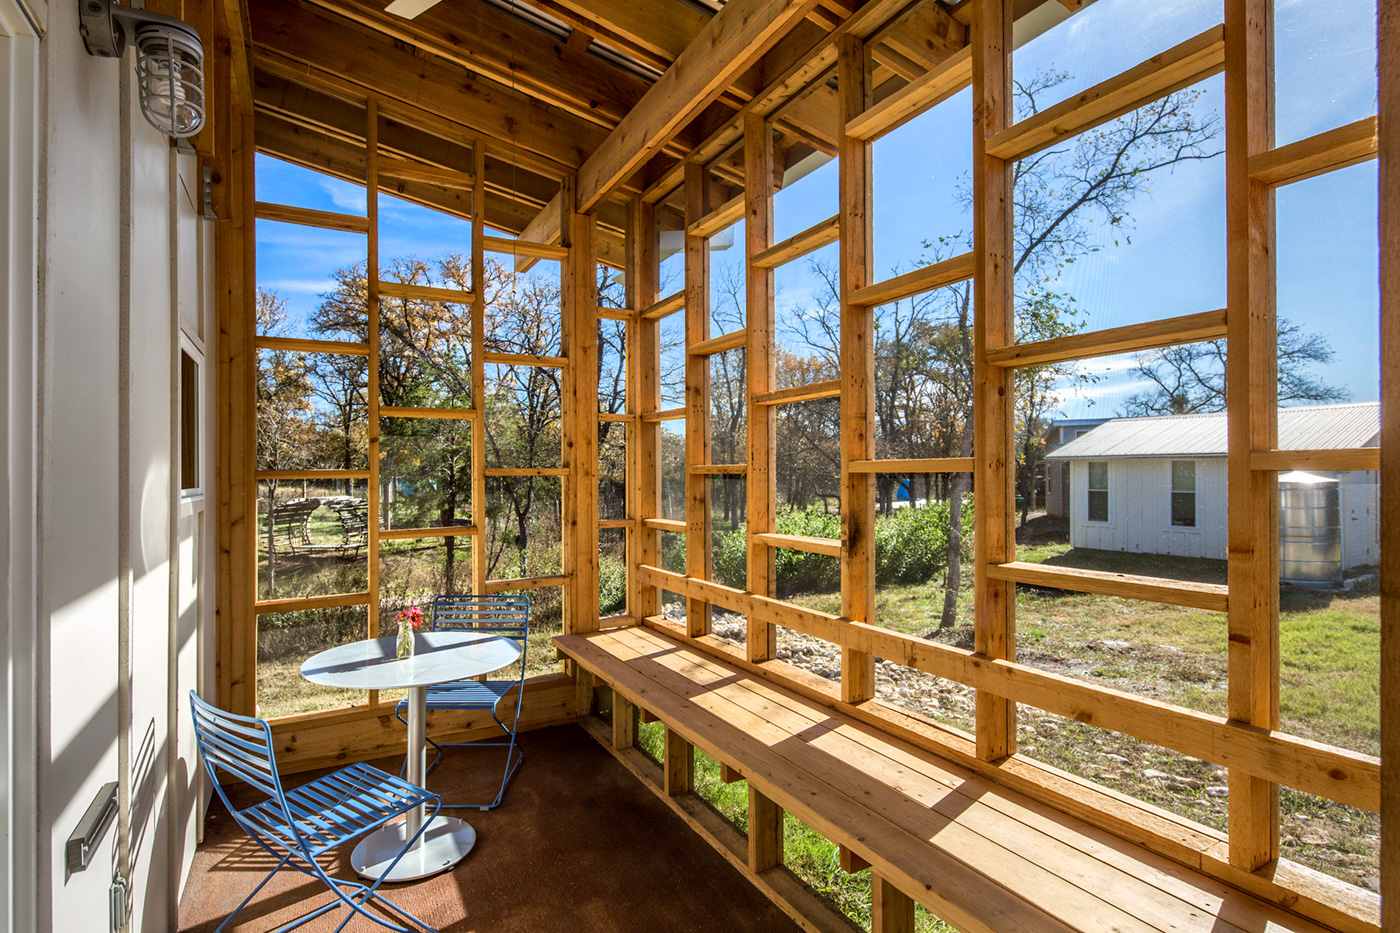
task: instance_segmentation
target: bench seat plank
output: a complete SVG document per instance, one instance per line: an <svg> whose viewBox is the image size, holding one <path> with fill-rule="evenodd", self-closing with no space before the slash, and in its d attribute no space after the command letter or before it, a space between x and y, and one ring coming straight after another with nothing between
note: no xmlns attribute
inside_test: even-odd
<svg viewBox="0 0 1400 933"><path fill-rule="evenodd" d="M1326 933L1322 927L968 772L934 755L726 664L723 660L649 628L632 627L591 634L555 637L561 650L721 762L743 772L756 788L834 841L847 845L891 882L938 915L966 931L1073 931L1243 933Z"/></svg>

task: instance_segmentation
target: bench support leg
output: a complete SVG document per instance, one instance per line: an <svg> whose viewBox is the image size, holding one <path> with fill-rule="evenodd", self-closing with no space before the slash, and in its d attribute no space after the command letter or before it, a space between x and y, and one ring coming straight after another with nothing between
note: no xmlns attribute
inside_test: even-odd
<svg viewBox="0 0 1400 933"><path fill-rule="evenodd" d="M888 881L876 873L872 873L872 933L913 933L915 926L914 901Z"/></svg>
<svg viewBox="0 0 1400 933"><path fill-rule="evenodd" d="M632 748L635 744L638 725L638 711L636 706L614 689L612 709L612 742L615 749Z"/></svg>
<svg viewBox="0 0 1400 933"><path fill-rule="evenodd" d="M576 683L576 710L578 716L585 716L593 713L595 681L592 673L576 665L575 669Z"/></svg>
<svg viewBox="0 0 1400 933"><path fill-rule="evenodd" d="M748 840L748 856L750 869L756 873L780 866L783 862L783 810L778 804L761 793L751 783L748 788L749 811Z"/></svg>
<svg viewBox="0 0 1400 933"><path fill-rule="evenodd" d="M668 726L665 730L663 762L665 791L670 796L679 796L690 792L693 788L693 746Z"/></svg>
<svg viewBox="0 0 1400 933"><path fill-rule="evenodd" d="M842 870L848 873L855 873L870 868L870 863L847 847L838 843L839 861Z"/></svg>
<svg viewBox="0 0 1400 933"><path fill-rule="evenodd" d="M720 761L720 779L722 783L729 784L744 780L743 774L737 769Z"/></svg>

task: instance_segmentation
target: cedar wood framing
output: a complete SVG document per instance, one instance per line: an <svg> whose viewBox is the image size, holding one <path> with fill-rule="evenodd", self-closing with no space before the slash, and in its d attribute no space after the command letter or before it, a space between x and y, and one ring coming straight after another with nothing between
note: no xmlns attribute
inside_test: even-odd
<svg viewBox="0 0 1400 933"><path fill-rule="evenodd" d="M1276 471L1318 461L1316 452L1277 451L1272 247L1276 186L1381 156L1383 358L1394 364L1400 272L1400 190L1393 152L1400 151L1400 13L1381 3L1379 115L1287 146L1273 147L1271 0L1226 0L1224 24L1088 90L1042 118L1015 125L1009 102L1012 0L969 0L953 10L882 0L845 4L739 0L668 47L640 23L594 22L573 2L574 26L667 66L699 35L732 50L723 67L694 68L686 80L616 84L624 108L586 112L547 72L523 75L518 89L478 101L479 117L433 109L442 98L414 91L381 33L457 60L433 15L388 34L373 3L326 0L278 13L256 0L251 45L237 0L201 24L230 54L210 56L215 113L196 148L216 170L219 357L218 699L238 712L255 710L257 613L363 603L377 633L378 541L441 529L370 530L368 593L256 601L257 480L294 474L254 471L252 380L258 348L378 356L378 299L411 291L377 281L377 209L363 219L253 202L253 152L266 151L472 220L472 291L413 295L470 306L474 400L483 397L484 250L562 261L564 356L535 362L562 368L566 572L533 581L487 581L480 521L458 533L472 543L472 585L479 591L563 584L566 631L597 629L597 319L626 321L627 406L627 520L628 576L627 615L604 624L647 623L723 652L707 634L710 605L747 614L750 635L740 660L761 672L1076 814L1091 815L1116 832L1342 930L1376 929L1379 903L1278 859L1278 787L1282 784L1384 813L1383 880L1400 890L1400 694L1394 548L1386 549L1383 576L1383 742L1386 762L1278 734ZM1196 713L1039 672L1015 662L1015 585L1041 582L1046 569L1016 562L1013 531L1011 378L1016 367L1223 337L1230 343L1230 583L1225 589L1056 569L1053 586L1224 610L1229 616L1229 719ZM1012 339L1010 161L1223 69L1226 82L1228 308L1019 347ZM976 302L975 452L970 461L879 461L873 443L873 309L877 304L971 278ZM956 650L878 629L873 580L874 473L919 470L976 473L975 652ZM937 267L878 283L870 267L870 143L970 84L974 95L974 251ZM1183 823L1058 776L1013 754L1018 701L1230 765L1231 813L1227 837ZM252 332L255 217L365 233L370 297L367 345L277 341ZM775 405L839 395L842 406L842 540L838 544L775 534L773 432ZM732 346L747 351L749 593L713 584L709 559L709 353ZM840 240L843 338L840 379L831 385L774 389L772 269ZM878 656L977 687L977 733L956 737L869 701ZM772 242L772 195L786 155L805 138L840 156L840 213L781 243ZM309 767L397 746L386 710L372 694L367 705L277 722L291 767ZM708 331L708 236L745 217L750 321L742 331L712 339ZM779 546L834 553L842 557L842 616L814 613L774 599L772 559ZM471 421L474 516L486 497L484 425L475 411L380 409L374 365L370 366L369 470L297 472L296 477L368 479L370 514L378 516L378 417L448 417ZM778 624L825 638L842 647L842 684L834 694L773 658ZM660 520L660 421L686 418L686 523ZM659 318L683 310L686 322L686 407L659 413ZM532 726L574 720L592 695L566 673L532 680L525 709ZM370 69L354 74L290 40L323 19L354 39ZM669 298L657 294L657 235L663 223L685 230L685 288ZM502 99L535 93L548 98L519 153L500 129ZM600 260L626 269L626 309L598 309L592 275ZM776 805L758 798L750 866L773 864ZM690 788L690 747L669 734L663 781L672 793ZM659 570L661 529L687 533L686 574ZM918 21L942 30L915 61L890 24ZM1387 492L1397 489L1395 417L1386 417L1379 463ZM659 615L661 587L688 599L687 624L679 632ZM741 7L768 4L770 31L734 28ZM906 905L877 880L879 913L900 928ZM574 125L596 148L570 154L555 137ZM1339 454L1324 464L1375 468L1374 452ZM1398 491L1384 496L1383 539L1396 527ZM519 243L485 237L485 224L524 234ZM1391 365L1382 367L1387 412L1395 395ZM442 727L467 735L481 723L464 717ZM1385 903L1387 925L1400 925L1395 899ZM429 82L447 65L419 68Z"/></svg>

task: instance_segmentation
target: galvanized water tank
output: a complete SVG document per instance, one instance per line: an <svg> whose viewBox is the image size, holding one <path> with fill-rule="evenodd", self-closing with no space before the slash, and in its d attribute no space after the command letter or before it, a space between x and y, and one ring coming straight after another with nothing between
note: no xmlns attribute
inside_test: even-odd
<svg viewBox="0 0 1400 933"><path fill-rule="evenodd" d="M1285 582L1307 586L1338 585L1342 579L1342 538L1340 504L1340 482L1336 479L1300 471L1293 471L1279 475L1279 498L1280 580Z"/></svg>

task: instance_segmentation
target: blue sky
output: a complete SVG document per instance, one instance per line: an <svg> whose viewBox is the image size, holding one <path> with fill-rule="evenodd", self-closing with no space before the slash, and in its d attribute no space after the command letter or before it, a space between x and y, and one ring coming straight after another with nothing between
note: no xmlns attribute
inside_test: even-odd
<svg viewBox="0 0 1400 933"><path fill-rule="evenodd" d="M1373 162L1279 189L1277 200L1278 313L1328 337L1337 356L1322 376L1349 389L1355 401L1378 398L1377 165ZM1159 173L1130 207L1130 235L1102 233L1100 250L1072 266L1053 286L1074 296L1092 329L1220 308L1225 304L1224 198L1223 157ZM1375 113L1375 4L1353 0L1276 0L1277 141L1281 145ZM875 263L880 279L927 258L922 242L971 228L956 191L970 169L971 96L965 91L875 144ZM1051 68L1072 75L1042 106L1103 80L1222 21L1221 0L1099 0L1063 25L1018 49L1013 62L1019 76ZM283 295L296 322L311 314L334 269L364 259L364 236L258 222L259 283ZM381 257L432 257L469 249L469 224L386 197L381 200ZM361 214L365 211L364 189L259 156L258 199ZM778 194L775 238L788 236L836 212L836 165L833 161ZM1087 364L1099 378L1089 389L1064 395L1060 409L1066 416L1109 415L1138 388L1129 356ZM801 260L779 270L777 298L781 321L810 302L818 283ZM1224 113L1222 76L1199 84L1198 113ZM743 261L738 247L713 253L715 281ZM795 339L789 330L780 339L790 347Z"/></svg>

